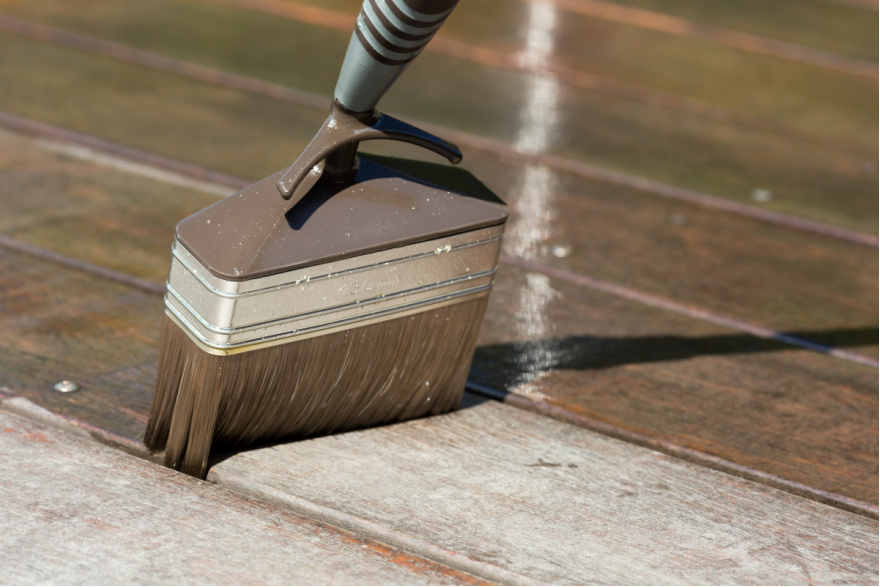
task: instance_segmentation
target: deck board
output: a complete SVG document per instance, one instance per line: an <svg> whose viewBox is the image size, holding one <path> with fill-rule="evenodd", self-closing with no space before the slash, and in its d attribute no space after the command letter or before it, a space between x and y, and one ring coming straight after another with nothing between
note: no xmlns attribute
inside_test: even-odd
<svg viewBox="0 0 880 587"><path fill-rule="evenodd" d="M108 280L0 249L0 329L3 333L0 363L0 392L7 396L22 398L76 423L103 438L146 456L142 441L154 387L162 309L162 298ZM81 387L76 393L63 394L53 389L54 383L68 379Z"/></svg>
<svg viewBox="0 0 880 587"><path fill-rule="evenodd" d="M550 403L570 412L720 457L796 482L869 503L877 504L876 370L737 332L505 265L499 274L481 336L471 379L476 383ZM134 291L13 254L6 275L17 284L8 298L44 301L52 290L67 301L61 305L10 307L7 324L11 342L5 386L39 404L140 445L153 384L161 300ZM34 244L158 282L164 280L173 225L179 218L216 200L217 195L188 189L66 156L9 133L0 135L0 173L29 197L11 199L1 231ZM744 308L771 325L775 307L761 312L749 290L753 279L777 284L782 293L768 292L767 299L792 291L802 296L820 271L827 275L825 288L838 287L839 312L835 315L828 290L798 306L788 299L781 317L810 317L802 325L821 323L805 311L798 315L792 308L821 308L829 316L825 325L843 327L805 331L806 336L871 349L877 328L855 322L875 300L853 308L858 296L846 296L847 291L869 291L870 271L849 271L846 263L834 264L846 249L853 252L847 262L868 264L872 253L863 247L836 244L838 252L816 246L800 277L790 268L784 281L772 263L762 265L760 251L769 240L793 260L811 241L798 233L765 234L749 239L723 235L725 220L704 211L683 228L665 223L664 210L632 205L642 218L664 223L643 241L646 263L633 273L643 276L657 269L655 284L670 284L661 292L688 301L716 300L716 309ZM605 265L597 265L587 246L612 250L615 236L598 202L587 209L578 206L579 199L560 196L553 206L564 220L551 222L563 236L559 244L575 244L575 254L557 261L570 268L623 279L627 260L632 258L633 244L626 241L619 259L609 254ZM710 272L718 252L707 255L705 283L715 287L688 297L688 288L670 278L676 271L698 266L699 256L661 268L651 268L650 247L664 241L662 231L688 230L725 242L724 254L742 259L746 267ZM92 386L102 401L59 397L49 389L56 380L77 378ZM505 245L514 252L534 229L534 224L514 216ZM602 199L611 214L625 217L626 194L617 192ZM45 362L62 367L29 381L27 374ZM672 259L688 255L687 238L667 253ZM582 232L570 224L586 217L597 230ZM68 191L62 206L50 206L61 185ZM106 308L119 308L116 322L100 319ZM745 220L737 219L741 226L740 235L756 232ZM22 345L34 351L25 358L18 353ZM739 278L740 305L733 297ZM79 337L68 342L61 333Z"/></svg>
<svg viewBox="0 0 880 587"><path fill-rule="evenodd" d="M844 348L855 348L876 358L877 271L875 249L831 240L699 207L667 202L635 191L547 170L540 166L518 167L495 155L471 153L467 165L513 207L504 251L553 267L615 283L773 329L798 333L801 338ZM161 283L166 278L169 246L175 222L216 201L216 195L144 178L48 151L31 141L0 133L0 173L11 189L0 195L0 201L9 212L0 223L0 231L10 237ZM553 247L567 248L565 258L553 256ZM68 193L63 199L57 196L59 188Z"/></svg>
<svg viewBox="0 0 880 587"><path fill-rule="evenodd" d="M706 119L696 110L683 112L653 103L664 99L641 101L573 86L563 74L544 83L554 90L553 103L541 105L560 119L546 130L551 138L547 149L561 155L748 203L755 189L769 189L775 197L761 206L876 234L876 166L866 168L876 157L876 147L869 139L852 146L828 140L828 136L790 136L743 124L742 120ZM103 12L90 11L71 19L64 13L9 7L14 13L41 17L47 22L72 26L90 34L136 43L145 48L262 79L328 94L335 76L335 66L318 73L313 62L291 73L289 59L273 68L279 54L312 54L334 37L344 47L347 35L335 30L322 31L289 21L290 34L280 35L278 18L206 3L185 4L189 17L212 25L202 27L212 35L196 45L173 26L161 25L161 14L176 20L181 2L172 2L161 10L151 9L149 18L125 19L130 8L110 3ZM425 54L425 66L415 67L389 94L384 107L398 113L515 144L526 109L540 107L526 103L534 80L531 74L507 71L436 54ZM812 125L817 129L837 129L848 137L876 125L872 85L844 90L851 77L829 80L826 95L816 98L827 112ZM21 103L11 93L0 107L74 128L50 103ZM130 99L135 105L140 84L119 84L134 75L121 66L120 72L94 78L82 91L90 93L107 93L102 87L117 85L115 92L136 94ZM245 29L252 35L279 35L299 44L281 48L250 43L244 56L209 51L212 46L240 47ZM27 51L16 61L21 69L56 68L50 61L68 57L51 57L44 48L41 52ZM145 140L124 127L125 120L115 116L112 124L96 119L79 129L116 129L112 139ZM30 80L12 64L5 71L29 97L45 89L47 81ZM786 79L783 89L807 100L819 92L812 71L798 84ZM731 95L736 88L748 88L749 95L760 82L713 73L713 79L734 79L731 89L723 85L708 105ZM797 112L796 121L811 119L797 103L764 117L771 121L787 112ZM777 104L790 99L778 88L772 95L759 95L761 103ZM96 109L121 106L97 94L88 101ZM208 103L195 95L187 98L170 92L176 82L169 80L169 99ZM446 78L457 79L461 95L450 97ZM145 33L159 25L167 32L160 38ZM187 158L198 157L198 149L181 149ZM59 81L69 75L63 66L53 77ZM222 169L250 177L255 165L248 166L245 173ZM712 67L701 63L693 69L704 73ZM646 46L640 55L663 53ZM702 54L702 50L685 49L683 55ZM764 82L786 77L772 72ZM674 95L687 96L694 92L677 89ZM577 30L574 38L595 36ZM244 149L248 133L243 132L239 142ZM664 62L675 62L676 56L664 55ZM860 100L866 104L845 104L846 100ZM15 42L4 50L16 52ZM291 106L280 103L281 113ZM137 21L147 29L136 30ZM218 167L204 160L194 162ZM561 55L573 53L562 47Z"/></svg>
<svg viewBox="0 0 880 587"><path fill-rule="evenodd" d="M429 544L449 553L450 560L463 556L477 563L490 563L550 584L796 584L877 581L877 522L697 466L495 402L487 402L459 412L408 423L240 453L212 467L208 478L223 486L302 511L339 511L337 521L381 540L399 539L401 544Z"/></svg>
<svg viewBox="0 0 880 587"><path fill-rule="evenodd" d="M569 582L877 582L877 285L876 11L805 0L778 0L771 18L752 0L735 10L692 0L622 0L618 3L694 20L694 30L675 33L594 13L606 1L474 0L460 6L433 44L383 100L382 108L462 142L466 167L512 204L504 252L470 377L471 388L509 403L485 402L468 393L463 411L441 417L248 452L217 462L212 479L355 532L355 541L370 536L502 583ZM244 180L256 180L290 164L322 122L359 0L155 0L147 4L98 0L72 5L56 0L7 0L0 9L0 118L12 129L11 114L84 134L81 141L31 129L37 138L0 133L0 408L49 422L153 460L141 443L155 377L162 290L174 224ZM703 33L715 26L800 45L798 55L839 52L841 68L735 49ZM364 560L365 582L462 582L470 579L426 562L409 581L394 550ZM154 491L202 500L204 486L151 468L179 488ZM417 149L374 143L381 153L421 157ZM60 379L74 379L81 391L64 395L51 388ZM836 357L803 348L811 341L835 348ZM117 143L84 149L91 136ZM845 71L859 59L869 59L858 75Z"/></svg>
<svg viewBox="0 0 880 587"><path fill-rule="evenodd" d="M175 472L74 435L0 412L0 492L3 514L0 518L0 575L5 583L16 584L402 584L486 584L481 579L313 520Z"/></svg>

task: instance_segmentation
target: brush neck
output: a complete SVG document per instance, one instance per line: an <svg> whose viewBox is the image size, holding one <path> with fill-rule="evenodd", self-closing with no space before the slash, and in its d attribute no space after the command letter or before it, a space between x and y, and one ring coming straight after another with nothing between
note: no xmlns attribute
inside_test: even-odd
<svg viewBox="0 0 880 587"><path fill-rule="evenodd" d="M360 112L372 112L376 107L379 100L404 70L422 51L452 11L459 0L365 0L349 44L334 94L335 99L349 111Z"/></svg>

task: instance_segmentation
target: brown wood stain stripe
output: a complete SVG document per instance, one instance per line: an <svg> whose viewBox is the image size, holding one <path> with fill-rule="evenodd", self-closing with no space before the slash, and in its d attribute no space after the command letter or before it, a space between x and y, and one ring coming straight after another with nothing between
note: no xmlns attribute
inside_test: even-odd
<svg viewBox="0 0 880 587"><path fill-rule="evenodd" d="M718 314L693 306L689 306L619 285L561 269L551 267L502 253L502 261L530 271L534 271L584 287L598 290L644 304L748 333L759 338L770 339L853 362L876 368L880 365L876 360L860 354L824 345ZM201 180L207 177L219 183L228 182L231 187L240 188L250 184L248 180L213 172L198 166L180 163L172 159L130 148L82 134L0 112L0 125L33 135L50 137L90 146L112 154L129 158L140 163L155 164L161 169L173 170L184 175L189 171ZM0 235L0 246L35 256L133 286L151 293L165 295L165 286L50 251Z"/></svg>
<svg viewBox="0 0 880 587"><path fill-rule="evenodd" d="M555 74L564 82L585 90L626 98L722 122L733 122L752 128L794 138L816 139L815 134L739 113L730 109L689 98L589 73L560 65L551 61L541 68ZM216 3L276 16L290 20L336 30L346 33L352 30L355 19L343 13L295 3L288 0L209 0ZM536 68L523 65L517 52L503 52L447 38L439 33L424 50L494 68L519 72L534 73ZM850 142L840 138L822 139L830 145L849 146Z"/></svg>
<svg viewBox="0 0 880 587"><path fill-rule="evenodd" d="M648 193L725 211L797 229L872 247L878 247L878 238L872 235L758 208L716 196L699 192L553 155L521 152L505 143L419 121L412 121L417 124L469 147L503 154L526 160L539 162L559 170L590 179L603 181L636 189ZM287 101L309 107L325 109L329 99L314 94L184 61L179 60L115 43L0 14L0 31L19 35L166 71L208 83ZM263 2L268 0L211 0L219 2ZM215 181L222 183L217 172L212 172ZM13 115L1 115L8 119Z"/></svg>
<svg viewBox="0 0 880 587"><path fill-rule="evenodd" d="M545 402L533 400L512 392L497 390L484 385L468 382L466 388L473 393L581 427L628 442L649 448L699 465L718 470L825 504L875 519L880 518L880 509L877 505L830 492L799 483L697 450L635 432L591 418L573 413L561 407Z"/></svg>
<svg viewBox="0 0 880 587"><path fill-rule="evenodd" d="M602 0L552 0L556 6L570 12L586 16L670 34L702 40L749 52L785 59L850 74L878 79L878 66L867 61L846 57L823 51L772 39L701 23L682 18L642 9L624 6Z"/></svg>

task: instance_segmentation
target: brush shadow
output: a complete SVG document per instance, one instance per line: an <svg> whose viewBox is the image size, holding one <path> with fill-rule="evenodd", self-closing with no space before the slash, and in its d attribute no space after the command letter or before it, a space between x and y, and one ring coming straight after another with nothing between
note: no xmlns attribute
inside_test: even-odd
<svg viewBox="0 0 880 587"><path fill-rule="evenodd" d="M761 353L795 349L792 345L778 340L764 339L747 334L729 334L703 337L690 337L666 335L639 337L597 337L585 335L483 346L477 347L470 373L469 381L490 385L495 389L509 389L531 381L540 373L552 370L601 370L625 365L682 360L703 356ZM837 347L851 347L878 344L878 331L877 326L873 327L785 333L790 336L809 341L819 340Z"/></svg>

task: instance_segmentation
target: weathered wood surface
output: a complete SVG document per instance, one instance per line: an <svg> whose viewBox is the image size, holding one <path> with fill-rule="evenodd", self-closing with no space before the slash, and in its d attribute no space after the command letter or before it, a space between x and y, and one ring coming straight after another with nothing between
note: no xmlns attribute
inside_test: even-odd
<svg viewBox="0 0 880 587"><path fill-rule="evenodd" d="M90 275L0 248L0 391L3 395L23 398L66 418L110 441L118 443L141 454L146 454L142 441L155 383L160 322L163 309L161 297ZM67 394L53 390L54 383L68 379L81 386L79 391Z"/></svg>
<svg viewBox="0 0 880 587"><path fill-rule="evenodd" d="M747 215L772 209L867 233L854 240L868 244L876 233L876 80L677 35L584 15L559 3L477 0L454 14L435 49L423 55L383 102L383 109L466 133L466 165L514 207L505 253L525 265L502 267L475 364L474 381L586 418L871 504L877 504L877 370L752 337L697 319L628 301L577 284L584 274L722 315L877 357L877 250L790 228L796 221L755 222ZM250 2L251 10L200 0L159 0L146 4L99 0L69 6L61 1L8 1L3 12L125 45L111 47L56 31L15 28L1 15L0 44L1 109L254 180L291 163L323 119L349 31L336 18L357 0L324 2L312 25L292 14L305 6L288 0ZM136 451L153 383L160 300L100 279L17 254L4 257L2 326L5 337L0 378L6 396L21 395ZM216 196L45 153L26 141L0 136L0 196L2 235L159 283L165 280L172 225ZM812 8L802 17L814 33L779 38L863 59L865 10ZM621 179L591 180L585 162L698 190L750 205L734 213L658 197L658 188L621 188ZM758 17L764 9L751 2L736 15L675 0L668 12L701 21L699 10L710 10L709 24L770 36L797 21ZM82 393L63 397L48 386L69 373L86 383ZM855 31L834 47L814 37L833 26ZM542 165L544 152L563 158ZM265 13L283 7L284 19ZM653 10L649 0L627 0Z"/></svg>
<svg viewBox="0 0 880 587"><path fill-rule="evenodd" d="M876 369L793 348L648 307L507 265L501 266L479 340L470 380L514 393L628 430L685 446L828 491L877 504L878 453L877 430L878 413Z"/></svg>
<svg viewBox="0 0 880 587"><path fill-rule="evenodd" d="M472 373L473 382L519 394L628 430L705 452L800 483L867 502L877 504L876 370L763 340L505 265L499 274ZM138 450L154 383L161 302L158 298L23 256L5 255L5 272L4 355L0 381L9 391L95 428ZM45 150L30 140L0 133L0 177L14 187L0 201L11 213L0 222L0 231L31 243L161 283L167 271L169 241L177 219L216 200L216 195L186 189ZM554 226L568 227L559 243L569 244L568 235L578 235L572 219L590 217L589 211L563 198ZM515 250L535 230L526 217L513 218L506 246ZM864 344L875 335L872 329L849 328L835 334L843 344ZM51 391L52 383L69 378L86 386L84 392L67 396ZM822 257L818 245L813 260L846 285L847 271L835 272L834 256ZM815 268L804 262L805 272L794 291L808 286ZM592 256L578 252L564 259L576 268ZM706 213L691 231L711 223L713 215ZM772 266L766 268L764 281L774 281ZM840 286L840 307L846 308L844 286ZM646 237L642 245L647 255L653 241ZM688 239L684 239L677 255L685 255ZM812 305L834 312L817 298ZM607 196L606 208L614 209L612 196ZM761 245L771 236L753 238ZM729 238L728 251L739 241ZM601 268L597 261L586 269Z"/></svg>
<svg viewBox="0 0 880 587"><path fill-rule="evenodd" d="M0 412L0 575L4 584L473 584L483 580L355 534L175 472L65 432Z"/></svg>
<svg viewBox="0 0 880 587"><path fill-rule="evenodd" d="M629 583L748 584L877 583L878 522L697 466L495 402L487 402L458 412L418 421L240 453L213 466L207 478L236 491L311 514L322 512L336 523L379 540L395 542L460 568L480 569L482 565L499 566L538 582L561 584Z"/></svg>
<svg viewBox="0 0 880 587"><path fill-rule="evenodd" d="M562 12L552 17L550 34L558 40L556 50L542 57L550 63L585 53L582 39L601 39L571 71L543 81L545 104L528 104L535 82L532 72L493 67L493 59L477 62L434 53L426 54L388 95L386 109L516 144L526 109L544 108L554 115L544 120L549 140L543 150L746 202L756 188L773 191L774 199L758 205L876 233L876 145L867 130L876 126L873 80L767 57L677 38ZM349 34L333 28L323 29L297 22L208 2L164 2L140 8L112 0L102 0L74 13L60 3L9 3L5 11L264 80L328 94L335 80L337 60ZM3 96L0 107L85 131L100 129L109 138L146 144L158 130L136 130L146 113L137 107L146 82L126 83L144 69L119 66L119 72L96 75L108 63L79 54L76 60L4 35L4 50L16 56L2 72L18 89ZM493 26L462 29L471 43L503 59L523 48L529 26L541 28L528 11L529 3L493 2L507 17L491 21L511 24L513 30L497 32L506 40L499 49L484 48ZM49 89L73 76L91 81L80 86L93 110L87 118L57 109ZM578 85L578 71L592 69L621 83L647 86L650 91L596 92L596 81ZM249 176L262 164L261 176L288 162L262 151L251 165L239 158L223 162ZM279 128L289 129L290 106L282 102L262 110L254 125L279 117L275 132L266 128L265 140L281 134ZM178 81L167 81L168 115L183 102L204 102ZM206 164L204 151L187 147L186 133L180 133L184 143L161 142L184 158ZM54 72L49 81L33 79L26 73L36 68ZM670 82L647 79L658 72L687 78ZM254 134L242 132L234 140L245 151ZM774 121L782 121L798 133L777 132ZM238 132L238 123L214 130L220 134ZM128 107L108 97L131 94ZM454 100L444 79L456 79ZM126 117L111 113L119 108L136 110ZM699 97L701 107L678 104ZM827 132L849 141L828 142ZM742 116L757 117L755 123L743 124ZM327 61L311 58L317 51L327 56ZM200 22L197 37L194 32L190 22ZM273 42L251 43L256 36ZM602 64L604 56L613 56L613 63ZM642 72L626 72L645 63ZM749 112L748 103L763 111ZM688 63L672 69L667 63ZM159 27L164 35L150 34Z"/></svg>

